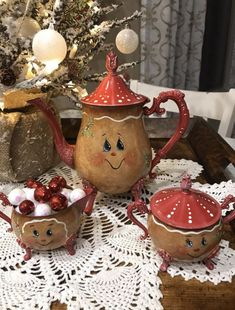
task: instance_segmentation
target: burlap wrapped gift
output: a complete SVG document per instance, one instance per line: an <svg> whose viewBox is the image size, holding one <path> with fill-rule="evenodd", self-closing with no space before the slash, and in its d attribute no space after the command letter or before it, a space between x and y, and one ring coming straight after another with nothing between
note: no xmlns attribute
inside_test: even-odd
<svg viewBox="0 0 235 310"><path fill-rule="evenodd" d="M0 113L0 181L14 181L12 182L23 181L32 177L36 177L55 165L59 161L56 152L53 141L53 135L51 130L48 125L47 121L40 111L35 107L24 105L24 107L14 107L14 103L12 106L9 106Z"/></svg>

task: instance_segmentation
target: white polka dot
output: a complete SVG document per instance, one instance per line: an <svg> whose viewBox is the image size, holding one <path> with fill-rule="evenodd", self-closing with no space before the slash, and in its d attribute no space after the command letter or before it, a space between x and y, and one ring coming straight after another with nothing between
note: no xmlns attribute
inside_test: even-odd
<svg viewBox="0 0 235 310"><path fill-rule="evenodd" d="M210 213L210 210L207 210L208 213Z"/></svg>
<svg viewBox="0 0 235 310"><path fill-rule="evenodd" d="M117 101L121 103L123 101L121 99Z"/></svg>
<svg viewBox="0 0 235 310"><path fill-rule="evenodd" d="M98 100L94 100L95 103L99 101Z"/></svg>
<svg viewBox="0 0 235 310"><path fill-rule="evenodd" d="M192 212L187 212L190 214L192 214Z"/></svg>
<svg viewBox="0 0 235 310"><path fill-rule="evenodd" d="M203 209L206 209L205 205L204 207L203 205Z"/></svg>
<svg viewBox="0 0 235 310"><path fill-rule="evenodd" d="M176 209L174 206L173 210L175 211Z"/></svg>
<svg viewBox="0 0 235 310"><path fill-rule="evenodd" d="M211 212L210 215L211 217L215 217L214 216Z"/></svg>
<svg viewBox="0 0 235 310"><path fill-rule="evenodd" d="M174 215L174 212L172 210L171 214Z"/></svg>
<svg viewBox="0 0 235 310"><path fill-rule="evenodd" d="M187 203L188 208L189 206L191 205Z"/></svg>
<svg viewBox="0 0 235 310"><path fill-rule="evenodd" d="M171 218L171 215L169 214L166 216L169 218Z"/></svg>
<svg viewBox="0 0 235 310"><path fill-rule="evenodd" d="M192 219L192 216L188 216L189 219Z"/></svg>
<svg viewBox="0 0 235 310"><path fill-rule="evenodd" d="M192 220L190 220L187 222L191 224L192 222Z"/></svg>

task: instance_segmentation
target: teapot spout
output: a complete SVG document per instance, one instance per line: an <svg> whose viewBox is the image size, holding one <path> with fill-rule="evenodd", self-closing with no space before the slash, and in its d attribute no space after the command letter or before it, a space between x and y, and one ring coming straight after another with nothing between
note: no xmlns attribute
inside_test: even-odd
<svg viewBox="0 0 235 310"><path fill-rule="evenodd" d="M47 118L49 125L51 128L53 132L55 146L58 153L62 161L66 163L69 167L74 168L74 146L67 143L62 133L62 131L57 120L55 116L55 111L40 98L36 98L36 99L29 100L28 103L38 107L45 116Z"/></svg>

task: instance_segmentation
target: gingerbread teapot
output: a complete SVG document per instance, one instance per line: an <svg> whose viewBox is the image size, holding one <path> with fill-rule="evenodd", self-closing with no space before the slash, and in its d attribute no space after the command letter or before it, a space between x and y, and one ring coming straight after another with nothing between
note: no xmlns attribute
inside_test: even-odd
<svg viewBox="0 0 235 310"><path fill-rule="evenodd" d="M117 57L114 52L110 52L107 56L106 61L107 75L101 82L97 89L89 95L81 99L83 115L81 126L75 146L70 145L65 141L58 124L50 107L45 104L41 99L33 99L28 102L38 107L46 116L54 134L54 139L57 150L62 160L68 165L76 169L81 178L85 180L87 186L105 193L116 194L123 193L131 190L135 200L137 208L145 208L144 202L140 202L140 195L143 184L142 180L148 175L152 176L152 170L180 138L187 128L189 117L188 109L184 100L184 94L177 90L162 92L158 97L154 98L151 108L143 107L150 100L146 97L132 92L121 77L117 73L118 66ZM143 117L154 113L161 114L165 111L160 107L160 104L169 100L173 100L177 105L180 113L178 126L175 133L164 147L158 151L152 160L152 153L149 139L145 130L143 122ZM92 206L90 210L86 209L87 214L91 214Z"/></svg>

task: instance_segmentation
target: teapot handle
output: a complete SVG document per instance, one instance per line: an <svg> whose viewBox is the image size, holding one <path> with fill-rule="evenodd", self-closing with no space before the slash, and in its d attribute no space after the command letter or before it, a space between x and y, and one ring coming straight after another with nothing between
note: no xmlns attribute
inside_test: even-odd
<svg viewBox="0 0 235 310"><path fill-rule="evenodd" d="M235 202L235 196L229 195L224 199L224 200L221 206L221 210L224 209L226 209L230 203ZM229 215L225 216L222 220L223 224L231 222L234 218L235 220L235 210L233 210Z"/></svg>
<svg viewBox="0 0 235 310"><path fill-rule="evenodd" d="M169 90L171 91L160 92L159 96L154 98L151 108L144 107L144 111L143 111L145 115L150 115L154 113L161 115L166 112L164 108L160 108L160 104L169 100L173 100L177 105L180 113L179 117L179 121L176 130L174 134L165 145L164 147L157 151L156 155L152 161L151 168L149 173L150 177L154 177L156 175L152 173L153 168L159 163L161 159L165 157L166 155L174 145L182 136L187 128L189 121L189 113L184 97L185 96L181 91L177 90Z"/></svg>

